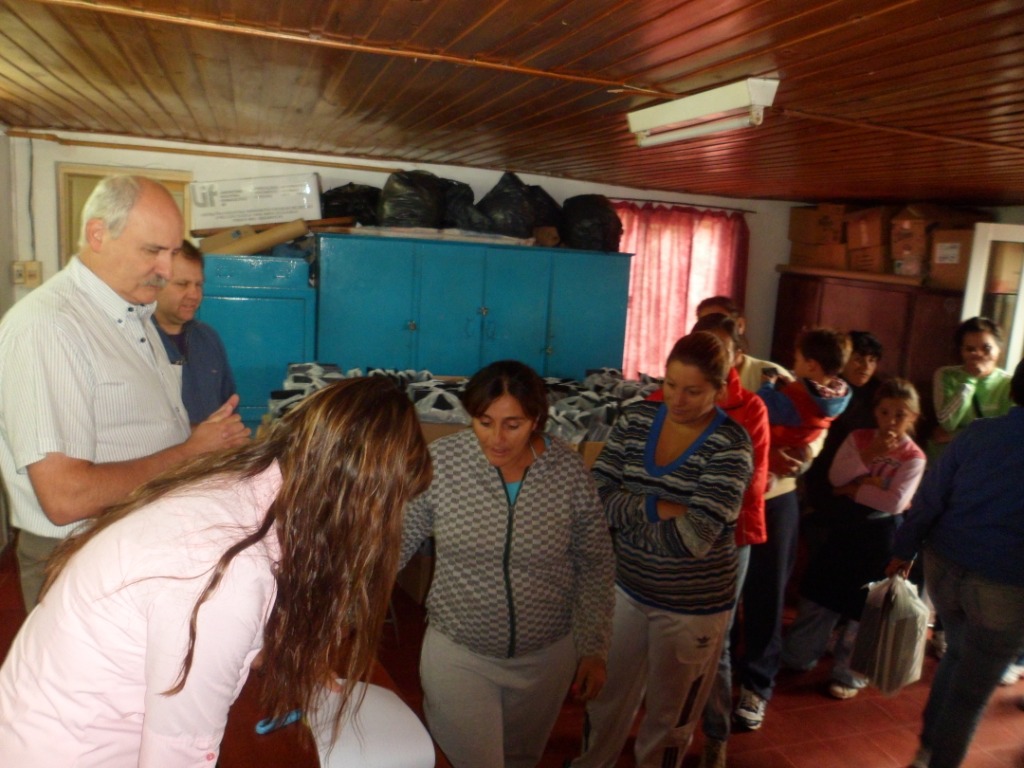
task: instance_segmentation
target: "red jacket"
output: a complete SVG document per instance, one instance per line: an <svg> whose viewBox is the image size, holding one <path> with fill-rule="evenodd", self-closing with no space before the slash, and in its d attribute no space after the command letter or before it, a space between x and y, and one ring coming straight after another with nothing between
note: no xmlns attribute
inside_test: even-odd
<svg viewBox="0 0 1024 768"><path fill-rule="evenodd" d="M764 496L767 486L770 437L767 409L760 397L742 387L736 369L730 369L723 396L718 404L727 415L746 429L752 442L754 472L744 495L739 517L736 526L736 546L743 546L764 543L767 539ZM660 388L647 399L663 402L663 392Z"/></svg>

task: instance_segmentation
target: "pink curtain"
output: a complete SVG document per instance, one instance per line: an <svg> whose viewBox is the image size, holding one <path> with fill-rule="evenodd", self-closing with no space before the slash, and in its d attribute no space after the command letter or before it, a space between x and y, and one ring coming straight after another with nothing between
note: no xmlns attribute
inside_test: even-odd
<svg viewBox="0 0 1024 768"><path fill-rule="evenodd" d="M695 307L702 299L716 295L729 295L742 307L745 296L749 231L743 215L735 212L700 210L694 208L618 202L613 204L624 226L620 251L635 253L632 260L622 373L629 379L641 373L662 377L665 358L676 340L687 333L695 320Z"/></svg>

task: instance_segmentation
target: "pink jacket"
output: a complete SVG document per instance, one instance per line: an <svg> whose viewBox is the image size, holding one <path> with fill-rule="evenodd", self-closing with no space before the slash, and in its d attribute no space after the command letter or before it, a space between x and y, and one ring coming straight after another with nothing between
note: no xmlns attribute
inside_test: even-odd
<svg viewBox="0 0 1024 768"><path fill-rule="evenodd" d="M112 525L72 558L58 580L22 626L0 671L0 766L73 766L86 768L215 766L229 709L246 681L251 663L262 645L263 628L277 593L272 567L280 555L275 531L234 559L218 589L199 611L194 661L184 689L176 695L162 695L176 683L186 650L190 612L213 567L226 548L256 526L281 486L280 469L275 465L249 481L211 483L166 497Z"/></svg>

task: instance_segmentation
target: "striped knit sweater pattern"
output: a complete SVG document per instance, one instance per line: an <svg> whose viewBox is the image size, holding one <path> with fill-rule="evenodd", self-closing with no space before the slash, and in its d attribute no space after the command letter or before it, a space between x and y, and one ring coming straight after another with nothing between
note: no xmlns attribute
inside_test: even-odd
<svg viewBox="0 0 1024 768"><path fill-rule="evenodd" d="M606 655L610 640L613 605L614 557L611 540L592 478L577 453L556 438L528 469L514 504L510 503L499 471L487 461L472 430L468 430L434 441L430 447L435 475L430 489L406 508L401 563L405 563L428 536L435 536L435 571L426 603L429 623L455 642L479 654L496 658L510 658L543 649L572 632L578 655Z"/></svg>
<svg viewBox="0 0 1024 768"><path fill-rule="evenodd" d="M626 407L593 469L608 521L614 533L618 585L641 603L683 614L712 614L732 609L737 565L734 530L744 492L752 473L752 449L747 432L718 409L710 426L684 454L669 465L660 466L655 463L655 448L668 411L662 404L646 401ZM658 521L655 506L658 498L687 505L687 514L673 520Z"/></svg>

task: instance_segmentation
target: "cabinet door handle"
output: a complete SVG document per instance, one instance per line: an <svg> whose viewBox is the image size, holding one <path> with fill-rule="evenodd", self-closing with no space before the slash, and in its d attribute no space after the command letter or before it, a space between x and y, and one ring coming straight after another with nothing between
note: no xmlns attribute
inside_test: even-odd
<svg viewBox="0 0 1024 768"><path fill-rule="evenodd" d="M489 308L485 306L483 306L478 309L478 313L483 316L487 316L489 313Z"/></svg>
<svg viewBox="0 0 1024 768"><path fill-rule="evenodd" d="M410 320L407 324L407 329L411 331L415 331L418 329L417 324L414 320Z"/></svg>

